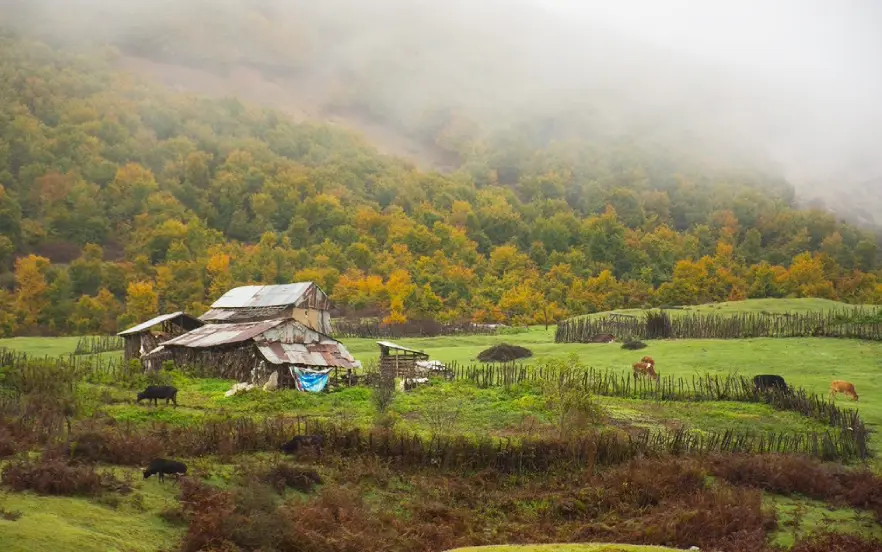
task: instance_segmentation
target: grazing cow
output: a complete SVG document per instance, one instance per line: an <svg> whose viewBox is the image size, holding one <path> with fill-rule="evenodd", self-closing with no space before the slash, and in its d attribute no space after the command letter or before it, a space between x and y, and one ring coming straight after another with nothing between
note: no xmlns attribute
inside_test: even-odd
<svg viewBox="0 0 882 552"><path fill-rule="evenodd" d="M612 343L615 341L615 337L611 334L594 334L589 340L589 342L594 343Z"/></svg>
<svg viewBox="0 0 882 552"><path fill-rule="evenodd" d="M780 376L776 375L758 375L753 378L753 382L757 390L762 391L767 391L776 390L785 391L788 389L784 379Z"/></svg>
<svg viewBox="0 0 882 552"><path fill-rule="evenodd" d="M831 399L834 398L837 393L843 393L856 401L858 400L858 396L852 383L839 380L831 382L830 389L830 395Z"/></svg>
<svg viewBox="0 0 882 552"><path fill-rule="evenodd" d="M641 362L654 365L656 364L654 360L649 356L644 356L641 360Z"/></svg>
<svg viewBox="0 0 882 552"><path fill-rule="evenodd" d="M654 362L645 362L641 361L632 365L633 373L635 380L640 376L647 376L651 379L658 381L660 376L655 372L654 367Z"/></svg>
<svg viewBox="0 0 882 552"><path fill-rule="evenodd" d="M163 483L165 475L172 475L179 476L187 473L187 468L184 463L177 461L158 458L152 460L147 468L143 470L143 476L145 480L154 474L158 474L159 481Z"/></svg>
<svg viewBox="0 0 882 552"><path fill-rule="evenodd" d="M324 437L320 435L299 435L301 436L296 436L286 443L282 445L281 450L287 454L295 454L303 447L310 446L314 447L318 452L321 455L324 442Z"/></svg>
<svg viewBox="0 0 882 552"><path fill-rule="evenodd" d="M145 390L137 394L137 402L139 403L146 398L149 402L151 399L156 407L159 399L165 399L168 406L170 399L177 407L176 399L177 389L172 386L148 386Z"/></svg>

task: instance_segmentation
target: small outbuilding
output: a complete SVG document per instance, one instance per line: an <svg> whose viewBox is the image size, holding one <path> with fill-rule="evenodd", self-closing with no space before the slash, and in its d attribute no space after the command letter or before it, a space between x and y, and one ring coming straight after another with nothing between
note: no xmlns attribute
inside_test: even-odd
<svg viewBox="0 0 882 552"><path fill-rule="evenodd" d="M429 355L423 352L401 346L391 342L385 341L377 341L380 348L380 359L379 363L380 373L383 378L413 378L418 371L417 364L428 361Z"/></svg>
<svg viewBox="0 0 882 552"><path fill-rule="evenodd" d="M323 371L360 368L360 363L354 359L342 343L295 320L287 319L274 319L232 324L208 324L185 334L161 343L158 351L169 355L177 365L200 365L212 376L233 379L242 382L267 377L273 372L278 372L278 382L280 387L292 387L296 386L295 373L299 370Z"/></svg>
<svg viewBox="0 0 882 552"><path fill-rule="evenodd" d="M184 334L190 331L203 326L205 322L182 312L177 312L169 314L161 315L116 334L124 339L124 358L126 362L135 359L139 359L146 354L154 350L161 342Z"/></svg>
<svg viewBox="0 0 882 552"><path fill-rule="evenodd" d="M331 304L327 295L314 282L300 282L282 285L258 285L237 287L229 291L212 304L211 309L199 317L203 322L211 324L235 324L271 320L292 319L313 330L328 335L332 333L330 312Z"/></svg>

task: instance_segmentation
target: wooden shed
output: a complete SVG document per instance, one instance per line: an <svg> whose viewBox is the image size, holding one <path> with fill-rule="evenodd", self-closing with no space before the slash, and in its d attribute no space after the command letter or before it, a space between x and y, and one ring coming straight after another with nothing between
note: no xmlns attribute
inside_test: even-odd
<svg viewBox="0 0 882 552"><path fill-rule="evenodd" d="M293 383L290 368L295 367L317 370L336 369L357 369L361 365L352 356L341 342L291 319L278 319L234 324L208 324L181 336L161 343L154 354L169 354L177 365L200 365L209 375L249 382L258 372L279 372L279 385L286 386Z"/></svg>
<svg viewBox="0 0 882 552"><path fill-rule="evenodd" d="M144 355L154 350L163 341L177 337L204 325L201 320L182 312L176 312L168 314L161 315L118 333L124 340L124 360L127 362L134 359L139 359Z"/></svg>
<svg viewBox="0 0 882 552"><path fill-rule="evenodd" d="M237 287L229 291L212 304L211 308L199 318L208 324L233 324L283 319L292 319L315 331L328 335L332 332L330 312L331 304L326 294L314 282L299 282L282 285L258 285Z"/></svg>
<svg viewBox="0 0 882 552"><path fill-rule="evenodd" d="M391 342L383 341L376 342L380 348L380 373L383 378L411 378L415 377L417 371L416 366L418 362L429 360L429 355L423 352L401 346Z"/></svg>

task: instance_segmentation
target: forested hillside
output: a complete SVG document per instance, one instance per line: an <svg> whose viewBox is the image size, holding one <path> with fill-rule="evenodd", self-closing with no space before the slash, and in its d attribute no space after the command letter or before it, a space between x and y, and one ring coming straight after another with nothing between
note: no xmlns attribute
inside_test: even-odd
<svg viewBox="0 0 882 552"><path fill-rule="evenodd" d="M655 162L679 165L670 158L688 156L718 170L747 166L785 177L795 186L799 203L833 209L838 216L869 226L882 224L877 214L882 206L881 163L873 145L882 140L882 81L876 68L882 42L872 22L879 19L868 4L844 6L822 0L812 10L793 0L753 14L748 3L732 2L723 18L713 16L722 4L677 2L662 17L655 1L621 0L612 6L572 0L183 0L8 0L0 3L2 25L70 49L109 43L122 52L115 65L142 73L177 88L218 96L232 96L285 111L297 120L334 123L361 132L380 150L414 160L422 169L464 170L479 182L511 184L525 172L607 162L607 150L621 141L626 164L630 149L665 149ZM630 33L616 26L611 12L625 12L654 23ZM556 158L540 164L532 153L538 148L556 148ZM709 35L730 35L728 48L705 44ZM654 30L681 38L656 44L647 40ZM740 23L752 31L731 36Z"/></svg>
<svg viewBox="0 0 882 552"><path fill-rule="evenodd" d="M618 307L694 303L750 297L815 296L857 302L882 301L875 238L822 212L794 210L792 189L780 180L697 164L664 149L638 146L622 141L572 149L567 143L534 145L511 174L501 175L492 164L467 167L449 175L421 172L406 163L382 156L359 137L330 127L294 123L282 114L233 100L211 100L175 94L113 70L119 54L111 48L70 53L7 34L0 41L0 334L109 332L158 312L181 309L197 313L231 286L253 282L276 283L310 279L321 284L344 314L380 316L391 323L420 318L528 323ZM523 155L523 144L507 149L500 143L494 155Z"/></svg>

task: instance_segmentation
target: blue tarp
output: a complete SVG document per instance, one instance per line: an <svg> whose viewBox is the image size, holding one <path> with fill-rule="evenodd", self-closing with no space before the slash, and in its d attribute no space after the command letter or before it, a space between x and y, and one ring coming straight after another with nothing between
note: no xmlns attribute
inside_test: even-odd
<svg viewBox="0 0 882 552"><path fill-rule="evenodd" d="M297 389L301 391L317 393L323 391L327 385L329 378L330 369L326 371L320 372L293 367L289 367L292 377L294 378Z"/></svg>

